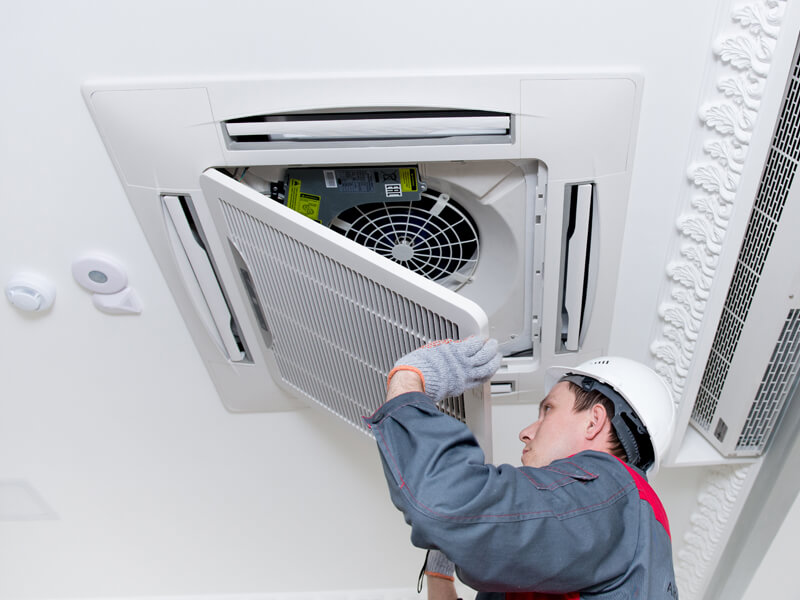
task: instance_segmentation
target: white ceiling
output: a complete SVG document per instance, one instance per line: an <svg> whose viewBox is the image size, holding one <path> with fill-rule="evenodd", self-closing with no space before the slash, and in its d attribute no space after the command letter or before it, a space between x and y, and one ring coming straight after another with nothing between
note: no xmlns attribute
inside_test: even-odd
<svg viewBox="0 0 800 600"><path fill-rule="evenodd" d="M718 40L746 34L732 16L734 1L698 2L686 0L655 6L629 0L514 2L409 2L393 6L359 2L155 1L34 0L5 7L0 33L4 88L0 108L5 117L0 146L0 282L23 270L38 271L57 285L54 309L36 318L20 313L7 303L0 307L5 388L0 403L0 598L180 596L413 587L422 554L408 543L408 530L388 500L377 455L369 440L320 411L233 415L223 408L127 200L82 99L79 86L87 80L220 76L237 77L532 70L588 70L610 66L641 71L645 81L633 178L610 351L652 361L651 344L663 335L659 307L668 284L664 268L680 239L675 224L693 189L687 177L708 131L698 116L705 102L719 95L714 77L727 67L712 50ZM731 497L721 531L739 545L765 546L767 542L735 528L758 469L703 464L667 469L656 483L670 514L677 555L696 556L699 521L717 489ZM114 317L98 312L70 274L70 262L93 248L118 257L145 305L140 316ZM785 542L796 528L796 503L763 564L746 556L739 558L746 582L756 573L745 599L768 587L788 556ZM532 418L533 405L494 407L495 456L500 460L517 461L516 433ZM800 29L800 11L794 3L779 22L781 35L772 57L773 89L781 89ZM704 564L682 562L685 598L700 597L718 568L725 546L700 541L709 554ZM779 481L762 502L775 507L766 524L777 529L793 501ZM765 97L757 132L771 130L776 101ZM703 365L695 365L681 387L691 389ZM755 0L744 5L763 12L770 3ZM265 393L282 393L270 382L264 382ZM777 466L763 469L761 476L782 472Z"/></svg>

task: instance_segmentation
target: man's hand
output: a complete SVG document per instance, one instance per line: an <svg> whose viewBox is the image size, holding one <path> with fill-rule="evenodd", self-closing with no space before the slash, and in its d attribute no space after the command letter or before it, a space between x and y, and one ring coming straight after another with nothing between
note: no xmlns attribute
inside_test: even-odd
<svg viewBox="0 0 800 600"><path fill-rule="evenodd" d="M397 361L389 375L388 386L391 390L394 378L400 373L410 371L418 376L423 391L436 402L452 396L459 396L465 391L489 379L498 369L502 358L497 350L498 344L496 340L473 337L462 341L446 340L434 341L404 356Z"/></svg>

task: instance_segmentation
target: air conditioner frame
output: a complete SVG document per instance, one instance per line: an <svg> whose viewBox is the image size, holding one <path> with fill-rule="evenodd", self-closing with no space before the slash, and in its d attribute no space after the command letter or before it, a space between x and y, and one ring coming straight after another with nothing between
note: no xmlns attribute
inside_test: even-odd
<svg viewBox="0 0 800 600"><path fill-rule="evenodd" d="M161 197L172 195L203 199L198 177L207 169L240 166L277 165L311 166L316 165L407 164L478 160L537 161L547 169L547 189L541 191L546 209L534 217L544 233L535 237L545 259L534 267L541 286L541 314L534 317L531 330L540 339L539 356L506 359L495 380L507 391L494 397L495 402L536 402L543 382L543 368L551 364L576 364L607 351L631 175L643 81L639 73L613 72L597 73L530 73L291 79L214 79L172 82L154 81L90 82L82 86L85 100L116 168L132 206L225 405L233 411L286 410L298 405L290 396L264 398L260 390L269 371L269 355L247 365L228 360L208 330L208 320L200 317L173 247L174 236L167 226ZM331 111L406 111L410 110L447 110L484 111L509 115L507 135L487 140L468 136L410 140L330 141L307 144L291 142L269 147L231 144L223 124L249 115L298 114ZM595 289L576 351L562 349L556 316L561 300L557 282L563 263L564 197L569 186L591 182L600 205L595 217L596 271L590 275ZM244 337L255 335L247 301L235 284L222 282L232 312L241 320Z"/></svg>

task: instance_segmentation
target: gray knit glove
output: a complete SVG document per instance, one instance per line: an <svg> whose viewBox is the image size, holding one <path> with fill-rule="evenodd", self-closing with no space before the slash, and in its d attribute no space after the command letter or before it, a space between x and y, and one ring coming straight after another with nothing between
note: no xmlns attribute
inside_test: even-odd
<svg viewBox="0 0 800 600"><path fill-rule="evenodd" d="M425 568L425 575L443 578L453 581L454 577L455 566L440 550L430 550L428 553Z"/></svg>
<svg viewBox="0 0 800 600"><path fill-rule="evenodd" d="M424 392L436 403L448 397L457 396L487 380L496 372L500 365L502 356L497 352L498 344L496 340L472 337L465 340L457 341L446 339L432 342L400 358L389 375L389 380L397 370L410 370L418 372L422 376Z"/></svg>

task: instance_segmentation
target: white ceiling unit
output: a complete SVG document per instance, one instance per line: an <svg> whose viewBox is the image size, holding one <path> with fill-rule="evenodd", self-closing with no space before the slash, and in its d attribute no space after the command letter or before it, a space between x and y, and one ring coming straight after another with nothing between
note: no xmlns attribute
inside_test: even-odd
<svg viewBox="0 0 800 600"><path fill-rule="evenodd" d="M777 123L723 309L700 385L692 416L692 423L723 455L749 457L761 455L767 447L788 401L793 395L800 380L800 264L797 247L800 228L800 186L796 177L800 154L800 60L796 56Z"/></svg>
<svg viewBox="0 0 800 600"><path fill-rule="evenodd" d="M296 405L290 396L317 402L362 430L361 417L381 405L385 376L397 357L432 338L490 334L499 339L506 360L491 387L494 401L534 401L528 390L541 389L542 369L553 362L574 364L605 351L611 319L641 93L641 77L621 72L584 75L526 74L340 78L91 83L84 85L84 96L136 214L223 401L231 411L282 410ZM445 410L466 421L486 442L489 430L488 388L451 401ZM289 392L286 398L262 392L267 377Z"/></svg>

